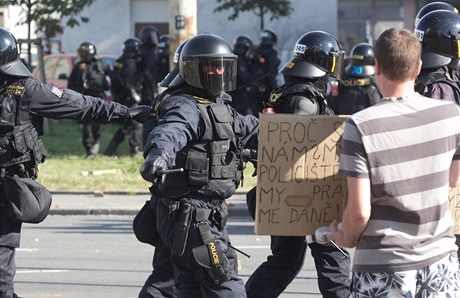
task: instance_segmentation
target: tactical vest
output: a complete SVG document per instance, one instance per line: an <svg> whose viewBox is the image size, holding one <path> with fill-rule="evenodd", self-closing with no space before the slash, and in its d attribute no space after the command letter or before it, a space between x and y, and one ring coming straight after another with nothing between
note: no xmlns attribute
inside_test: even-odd
<svg viewBox="0 0 460 298"><path fill-rule="evenodd" d="M296 84L292 86L288 87L284 85L276 89L271 92L268 105L274 107L276 112L283 113L291 113L290 108L289 102L292 97L297 95L316 100L319 105L320 109L318 114L325 115L332 115L335 113L329 108L328 108L326 100L321 92L313 85L309 83L303 84Z"/></svg>
<svg viewBox="0 0 460 298"><path fill-rule="evenodd" d="M193 100L201 112L205 126L204 133L201 139L188 144L181 150L176 155L175 167L185 169L183 173L176 173L168 175L164 184L159 187L163 189L166 196L176 197L191 193L198 197L205 199L226 199L232 195L241 181L243 166L241 158L241 145L239 140L240 132L240 120L236 112L226 104L219 104L184 94L180 94Z"/></svg>
<svg viewBox="0 0 460 298"><path fill-rule="evenodd" d="M9 174L9 175L16 174L20 171L35 169L38 164L43 162L48 153L44 147L32 123L32 118L30 112L30 98L24 100L24 95L27 79L21 79L5 86L0 94L0 175Z"/></svg>
<svg viewBox="0 0 460 298"><path fill-rule="evenodd" d="M435 71L427 74L422 75L418 77L415 83L415 91L423 95L423 90L428 86L437 83L443 83L447 84L453 88L454 92L455 102L460 106L460 83L455 75L452 75L448 72Z"/></svg>
<svg viewBox="0 0 460 298"><path fill-rule="evenodd" d="M109 89L109 84L108 84L102 62L98 60L93 60L89 63L80 63L79 66L82 73L82 84L88 93L89 95L96 96L100 96L105 91Z"/></svg>
<svg viewBox="0 0 460 298"><path fill-rule="evenodd" d="M331 99L331 106L337 114L350 115L362 110L379 102L382 97L370 77L364 78L348 78L340 81L339 95Z"/></svg>

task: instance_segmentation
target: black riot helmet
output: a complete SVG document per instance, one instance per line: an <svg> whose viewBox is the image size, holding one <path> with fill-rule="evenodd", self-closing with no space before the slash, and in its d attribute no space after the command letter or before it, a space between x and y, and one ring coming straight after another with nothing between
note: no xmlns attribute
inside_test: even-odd
<svg viewBox="0 0 460 298"><path fill-rule="evenodd" d="M141 55L141 49L142 41L137 38L129 38L124 42L123 47L123 53L126 54L131 55L136 57L140 57Z"/></svg>
<svg viewBox="0 0 460 298"><path fill-rule="evenodd" d="M151 26L147 26L149 27L145 27L141 32L141 40L144 44L149 45L159 45L160 41L160 37L158 31L155 27Z"/></svg>
<svg viewBox="0 0 460 298"><path fill-rule="evenodd" d="M178 62L179 64L179 58L183 48L187 41L187 40L181 43L176 50L173 59L173 67L163 80L159 83L159 86L164 87L169 87L171 83L176 77L179 73L179 67Z"/></svg>
<svg viewBox="0 0 460 298"><path fill-rule="evenodd" d="M169 46L170 42L170 35L166 34L160 36L159 41L160 43L166 46Z"/></svg>
<svg viewBox="0 0 460 298"><path fill-rule="evenodd" d="M418 12L415 19L415 27L417 27L418 23L422 17L431 12L437 10L449 10L454 12L458 14L458 11L456 7L449 3L443 2L432 2L423 6Z"/></svg>
<svg viewBox="0 0 460 298"><path fill-rule="evenodd" d="M260 44L263 45L268 45L272 46L276 44L277 42L277 35L275 31L271 29L265 29L260 32Z"/></svg>
<svg viewBox="0 0 460 298"><path fill-rule="evenodd" d="M230 46L225 40L218 36L213 34L201 34L189 39L183 48L179 58L179 76L172 82L170 86L174 86L184 80L188 85L207 91L213 94L217 94L223 91L231 91L236 88L237 56L233 54Z"/></svg>
<svg viewBox="0 0 460 298"><path fill-rule="evenodd" d="M435 10L422 17L414 31L415 35L418 37L422 44L422 53L421 57L422 61L422 68L437 68L449 64L452 59L456 59L460 57L460 35L460 16L455 12L447 10Z"/></svg>
<svg viewBox="0 0 460 298"><path fill-rule="evenodd" d="M94 44L90 42L85 42L81 43L77 51L81 61L84 62L89 62L95 58L97 52Z"/></svg>
<svg viewBox="0 0 460 298"><path fill-rule="evenodd" d="M0 28L0 72L7 75L23 77L31 77L32 75L28 69L20 59L20 48L18 43L16 39L10 32L3 28Z"/></svg>
<svg viewBox="0 0 460 298"><path fill-rule="evenodd" d="M235 40L233 51L236 54L240 54L246 53L252 50L253 48L253 43L251 39L248 35L239 35Z"/></svg>
<svg viewBox="0 0 460 298"><path fill-rule="evenodd" d="M374 65L375 64L374 57L374 52L373 48L370 44L364 43L359 43L352 48L350 56L349 63L345 68L345 72L348 76L355 77L364 77L371 76L375 74L375 70Z"/></svg>
<svg viewBox="0 0 460 298"><path fill-rule="evenodd" d="M311 31L300 37L296 43L293 53L293 57L279 72L285 76L305 78L317 78L322 77L328 74L332 75L339 79L343 70L343 62L345 53L336 38L330 34L322 31Z"/></svg>

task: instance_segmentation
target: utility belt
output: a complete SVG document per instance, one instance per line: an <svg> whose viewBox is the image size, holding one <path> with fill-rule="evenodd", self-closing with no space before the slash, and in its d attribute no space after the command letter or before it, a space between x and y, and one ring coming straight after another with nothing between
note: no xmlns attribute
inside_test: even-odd
<svg viewBox="0 0 460 298"><path fill-rule="evenodd" d="M225 227L227 220L228 212L225 206L222 206L223 200L217 200L211 201L210 208L198 208L183 200L179 201L173 200L162 199L162 202L168 206L169 212L168 217L170 221L175 222L174 236L171 245L172 254L178 257L183 255L186 247L189 230L192 224L198 228L204 245L198 246L192 249L193 254L196 261L205 270L199 270L195 273L195 277L198 282L208 277L217 285L229 280L229 262L222 249L213 239L208 221L209 220L221 230Z"/></svg>

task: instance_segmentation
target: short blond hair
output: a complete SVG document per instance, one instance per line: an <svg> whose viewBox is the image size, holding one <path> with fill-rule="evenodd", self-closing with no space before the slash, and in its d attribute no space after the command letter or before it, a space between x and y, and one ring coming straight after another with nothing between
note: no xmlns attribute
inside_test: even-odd
<svg viewBox="0 0 460 298"><path fill-rule="evenodd" d="M383 75L392 81L403 82L416 79L418 75L421 56L421 44L420 42L413 33L406 29L391 28L383 32L376 41L374 47L374 54L380 65L380 69Z"/></svg>

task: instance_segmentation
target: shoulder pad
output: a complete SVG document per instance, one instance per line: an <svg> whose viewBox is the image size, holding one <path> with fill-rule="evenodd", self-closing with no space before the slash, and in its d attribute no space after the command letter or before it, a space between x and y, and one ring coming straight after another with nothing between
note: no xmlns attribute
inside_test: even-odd
<svg viewBox="0 0 460 298"><path fill-rule="evenodd" d="M207 104L212 103L212 101L208 99L196 96L192 96L192 98L196 100L198 103L203 104Z"/></svg>

